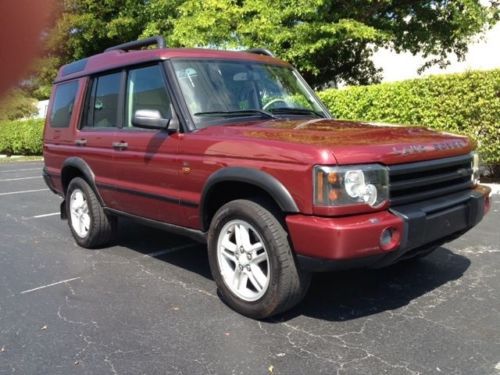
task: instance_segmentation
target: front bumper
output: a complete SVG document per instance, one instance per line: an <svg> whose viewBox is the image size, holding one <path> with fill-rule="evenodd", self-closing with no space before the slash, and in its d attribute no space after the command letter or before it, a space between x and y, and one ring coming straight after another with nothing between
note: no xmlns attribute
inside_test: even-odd
<svg viewBox="0 0 500 375"><path fill-rule="evenodd" d="M480 185L473 190L456 193L426 201L391 208L390 210L375 213L334 218L299 215L290 215L285 218L290 235L300 266L305 269L316 271L367 267L376 268L387 266L403 259L407 259L441 245L454 239L478 224L490 207L490 188ZM381 241L383 232L388 230L393 234L392 242L388 246Z"/></svg>

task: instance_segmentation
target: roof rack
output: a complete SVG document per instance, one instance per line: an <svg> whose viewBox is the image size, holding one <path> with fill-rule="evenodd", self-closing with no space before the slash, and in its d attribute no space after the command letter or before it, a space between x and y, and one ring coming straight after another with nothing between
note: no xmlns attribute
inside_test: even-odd
<svg viewBox="0 0 500 375"><path fill-rule="evenodd" d="M156 44L158 48L165 48L166 44L164 38L161 36L152 37L135 41L128 42L111 47L106 49L105 52L117 50L127 51Z"/></svg>
<svg viewBox="0 0 500 375"><path fill-rule="evenodd" d="M261 48L252 48L244 51L244 52L256 54L264 55L272 57L275 57L273 53L267 49Z"/></svg>

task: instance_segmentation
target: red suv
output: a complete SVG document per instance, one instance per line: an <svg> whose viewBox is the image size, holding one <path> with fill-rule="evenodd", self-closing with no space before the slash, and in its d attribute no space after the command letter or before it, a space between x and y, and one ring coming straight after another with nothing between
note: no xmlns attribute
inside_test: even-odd
<svg viewBox="0 0 500 375"><path fill-rule="evenodd" d="M78 245L89 248L102 246L111 241L118 217L124 216L194 238L208 245L210 267L221 296L235 310L250 317L263 318L289 309L302 299L309 284L311 272L361 267L383 267L401 260L423 256L475 226L489 209L489 189L478 184L478 158L469 139L415 127L383 126L374 124L333 120L325 107L295 69L264 50L235 52L200 49L168 49L160 37L115 46L100 54L62 66L54 84L44 134L45 180L50 189L63 197L61 216L68 219L70 229ZM140 50L155 43L159 48Z"/></svg>

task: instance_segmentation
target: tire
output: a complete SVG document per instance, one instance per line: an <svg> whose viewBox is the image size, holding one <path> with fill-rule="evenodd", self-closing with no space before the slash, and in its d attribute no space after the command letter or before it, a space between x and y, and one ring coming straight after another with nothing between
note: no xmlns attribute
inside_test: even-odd
<svg viewBox="0 0 500 375"><path fill-rule="evenodd" d="M79 246L86 248L96 248L108 244L113 237L116 229L116 218L106 215L95 193L86 181L79 177L72 179L68 187L66 195L66 210L68 218L68 222L72 235Z"/></svg>
<svg viewBox="0 0 500 375"><path fill-rule="evenodd" d="M247 200L234 200L221 207L216 213L211 223L208 235L208 247L210 268L219 291L219 295L226 304L236 311L246 316L257 319L267 318L290 309L302 300L310 284L310 274L298 269L288 239L288 234L279 220L279 213L273 214L273 209L264 203Z"/></svg>

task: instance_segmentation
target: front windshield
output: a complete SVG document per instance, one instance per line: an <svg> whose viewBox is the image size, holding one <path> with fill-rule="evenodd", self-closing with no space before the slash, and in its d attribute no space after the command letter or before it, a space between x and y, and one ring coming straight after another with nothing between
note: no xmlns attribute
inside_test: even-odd
<svg viewBox="0 0 500 375"><path fill-rule="evenodd" d="M211 60L172 60L173 66L186 103L197 127L203 127L215 124L220 124L225 119L246 118L253 116L257 117L293 117L304 116L316 118L329 116L310 89L293 69L282 66L243 61Z"/></svg>

